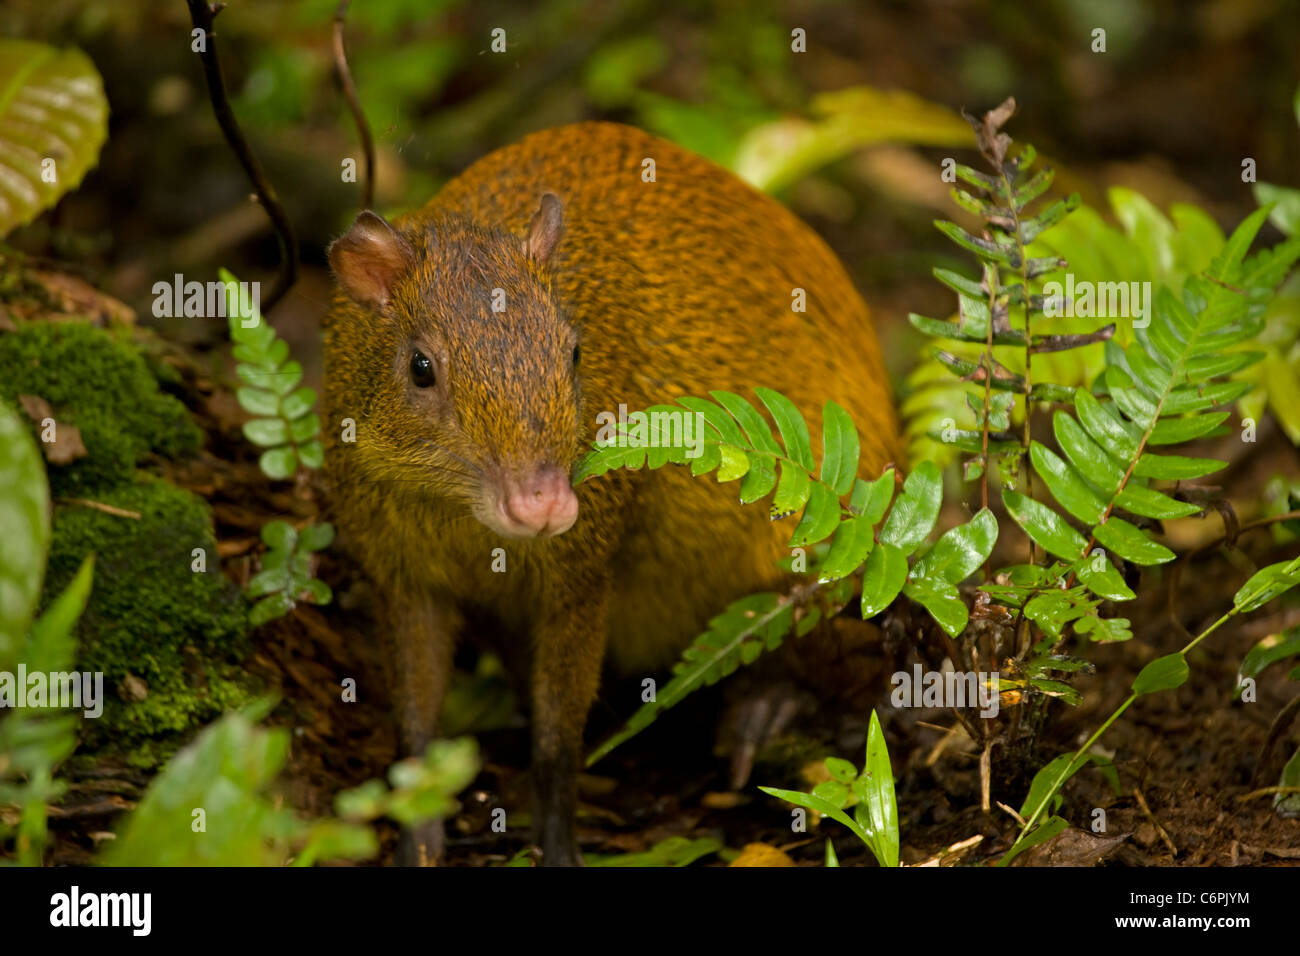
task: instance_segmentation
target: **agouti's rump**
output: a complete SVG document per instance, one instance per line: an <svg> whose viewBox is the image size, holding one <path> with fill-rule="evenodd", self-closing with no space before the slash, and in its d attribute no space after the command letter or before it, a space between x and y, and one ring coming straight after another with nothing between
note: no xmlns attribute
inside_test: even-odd
<svg viewBox="0 0 1300 956"><path fill-rule="evenodd" d="M474 164L424 208L389 223L367 213L329 251L340 288L326 327L327 470L334 514L344 540L379 589L382 626L393 638L395 694L405 745L420 750L431 736L465 615L490 617L524 649L512 663L528 666L532 696L537 823L546 862L576 862L572 816L582 729L605 660L625 673L664 667L727 601L783 582L775 560L784 555L793 520L772 522L763 503L741 507L734 486L693 478L682 468L612 473L570 488L568 472L596 434L596 416L724 389L752 397L757 385L781 391L805 413L819 455L820 409L831 398L850 411L862 435L861 475L873 477L898 454L897 426L880 352L864 305L833 253L784 207L701 158L630 127L583 123L535 134ZM426 832L424 851L437 855L437 836Z"/></svg>

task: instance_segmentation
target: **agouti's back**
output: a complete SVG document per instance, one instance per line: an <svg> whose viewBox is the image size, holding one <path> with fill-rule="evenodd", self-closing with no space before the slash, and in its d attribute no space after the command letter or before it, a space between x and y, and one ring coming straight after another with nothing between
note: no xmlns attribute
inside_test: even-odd
<svg viewBox="0 0 1300 956"><path fill-rule="evenodd" d="M572 771L603 658L621 671L647 674L667 664L731 599L777 585L795 518L771 522L766 503L741 506L737 488L677 467L605 474L570 491L566 475L595 437L598 413L640 409L721 388L752 398L760 385L786 394L805 414L820 458L821 406L832 398L851 413L861 437L861 476L874 477L900 453L897 423L880 350L864 304L832 251L787 209L701 157L631 127L586 122L536 133L475 163L422 209L389 223L367 213L330 250L341 288L326 326L328 470L338 525L381 591L386 628L397 636L402 721L413 748L440 704L452 643L471 625L517 640L519 662L531 665L541 840L552 862L569 860ZM341 419L358 423L355 444L338 439ZM806 312L792 309L796 288L805 291ZM426 687L417 678L426 667L438 672Z"/></svg>

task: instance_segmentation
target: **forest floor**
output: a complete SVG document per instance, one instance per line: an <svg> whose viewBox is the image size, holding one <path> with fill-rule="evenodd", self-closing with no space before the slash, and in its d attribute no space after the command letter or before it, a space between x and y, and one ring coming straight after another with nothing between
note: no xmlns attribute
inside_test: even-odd
<svg viewBox="0 0 1300 956"><path fill-rule="evenodd" d="M1300 820L1279 817L1270 797L1242 798L1274 781L1295 744L1295 732L1283 733L1263 758L1271 724L1296 691L1278 667L1261 675L1256 703L1235 702L1236 670L1243 656L1261 637L1294 623L1294 610L1223 629L1191 655L1191 678L1180 690L1142 697L1102 738L1099 750L1112 755L1121 781L1118 795L1096 770L1082 770L1067 787L1061 813L1074 825L1057 839L1025 853L1018 862L1039 865L1280 865L1300 860ZM1134 621L1132 641L1080 650L1097 668L1076 682L1085 702L1075 708L1053 701L1033 766L1023 767L1013 786L995 787L990 811L980 809L979 753L950 712L894 709L883 675L876 698L897 778L903 863L987 864L1009 848L1018 828L1008 808L1021 804L1026 777L1054 755L1075 748L1127 696L1132 679L1146 662L1177 649L1222 612L1250 571L1244 555L1259 563L1269 560L1267 531L1242 539L1243 552L1211 549L1178 564L1125 611ZM789 765L783 771L761 763L742 793L727 791L727 763L714 753L714 731L726 702L726 681L685 701L581 778L580 842L586 854L640 853L668 837L713 838L734 851L755 842L782 849L798 865L820 865L830 836L844 865L871 864L871 856L852 836L828 820L806 833L792 833L789 806L757 792L756 784L811 789ZM318 573L335 589L336 603L323 608L302 606L259 631L247 667L282 698L270 721L291 729L293 743L283 786L286 802L308 817L329 814L335 793L379 775L400 756L385 687L382 650L369 613L368 588L344 558L327 553ZM255 571L259 527L272 517L312 518L317 510L311 486L266 482L239 431L240 414L233 398L179 350L171 358L185 380L185 399L208 434L207 448L197 460L162 466L169 478L205 497L213 506L224 571L242 583ZM449 824L449 865L499 865L527 847L527 728L520 715L478 735L484 767ZM111 762L75 779L67 799L52 811L53 863L86 863L122 811L133 805L148 776ZM1255 488L1296 453L1274 434L1233 464L1235 487ZM859 762L869 711L819 716L848 730L833 754ZM604 699L592 715L593 742L627 716ZM510 829L496 834L489 825L494 807L506 807ZM357 678L358 702L340 704L340 682ZM398 833L388 828L380 862L389 862ZM902 647L895 665L912 666Z"/></svg>

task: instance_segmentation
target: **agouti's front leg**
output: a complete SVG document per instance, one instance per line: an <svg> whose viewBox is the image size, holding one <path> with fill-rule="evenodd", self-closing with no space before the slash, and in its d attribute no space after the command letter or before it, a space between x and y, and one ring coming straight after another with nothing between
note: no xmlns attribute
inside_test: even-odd
<svg viewBox="0 0 1300 956"><path fill-rule="evenodd" d="M402 749L405 755L421 757L437 733L439 715L451 672L456 637L463 622L454 605L412 588L400 598L387 600L381 618L391 638L393 699L397 712ZM443 852L445 839L442 820L434 820L403 830L393 863L403 866L434 866Z"/></svg>
<svg viewBox="0 0 1300 956"><path fill-rule="evenodd" d="M533 660L532 773L534 788L534 838L542 850L542 861L545 866L583 865L574 830L577 805L577 776L582 754L582 737L587 715L598 691L605 641L605 601L599 600L596 606L569 607L552 615L536 629Z"/></svg>

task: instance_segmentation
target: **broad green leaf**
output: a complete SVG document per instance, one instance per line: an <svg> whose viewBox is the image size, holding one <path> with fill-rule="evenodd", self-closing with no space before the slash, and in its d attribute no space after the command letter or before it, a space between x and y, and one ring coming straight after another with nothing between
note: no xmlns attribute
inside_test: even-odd
<svg viewBox="0 0 1300 956"><path fill-rule="evenodd" d="M817 570L819 581L829 581L844 577L854 572L865 561L874 544L873 526L865 517L859 516L841 522L835 533L831 547Z"/></svg>
<svg viewBox="0 0 1300 956"><path fill-rule="evenodd" d="M737 446L742 446L746 443L739 427L731 416L717 404L706 399L692 396L685 396L677 399L677 403L693 411L703 414L706 422L712 426L724 442Z"/></svg>
<svg viewBox="0 0 1300 956"><path fill-rule="evenodd" d="M1282 561L1266 567L1257 572L1244 584L1234 596L1234 606L1239 613L1247 613L1255 610L1294 587L1300 583L1300 556L1291 561Z"/></svg>
<svg viewBox="0 0 1300 956"><path fill-rule="evenodd" d="M40 453L27 428L7 403L0 401L0 536L4 544L0 551L0 671L11 671L39 600L50 534L50 510L48 486Z"/></svg>
<svg viewBox="0 0 1300 956"><path fill-rule="evenodd" d="M772 511L774 515L783 515L792 513L802 508L809 498L811 491L811 477L802 467L783 459L780 463L780 480L773 500Z"/></svg>
<svg viewBox="0 0 1300 956"><path fill-rule="evenodd" d="M954 638L963 631L969 619L969 610L962 600L956 587L943 580L930 578L917 578L913 576L906 582L903 591L906 595L924 606L945 631Z"/></svg>
<svg viewBox="0 0 1300 956"><path fill-rule="evenodd" d="M290 422L288 431L291 438L297 445L314 439L318 434L320 429L320 419L315 413L310 413Z"/></svg>
<svg viewBox="0 0 1300 956"><path fill-rule="evenodd" d="M1140 565L1151 565L1163 563L1173 560L1176 556L1171 550L1149 539L1140 529L1128 522L1112 515L1106 522L1095 526L1091 531L1097 541L1125 559Z"/></svg>
<svg viewBox="0 0 1300 956"><path fill-rule="evenodd" d="M1148 452L1143 454L1134 468L1133 475L1139 477L1172 480L1181 480L1199 478L1223 469L1228 463L1214 459L1152 454Z"/></svg>
<svg viewBox="0 0 1300 956"><path fill-rule="evenodd" d="M928 101L908 91L859 86L816 94L805 117L789 115L752 127L737 144L731 168L745 181L769 193L779 192L828 164L849 156L866 146L888 141L935 146L973 146L971 127L951 108Z"/></svg>
<svg viewBox="0 0 1300 956"><path fill-rule="evenodd" d="M263 447L271 447L283 444L290 440L289 430L284 420L279 418L256 418L245 422L242 427L243 434L250 442Z"/></svg>
<svg viewBox="0 0 1300 956"><path fill-rule="evenodd" d="M968 523L954 527L944 534L929 551L917 561L911 572L911 579L936 578L956 585L976 571L987 559L997 539L998 529L996 518L989 509L983 508Z"/></svg>
<svg viewBox="0 0 1300 956"><path fill-rule="evenodd" d="M776 484L775 460L758 452L753 452L748 457L749 468L741 483L739 496L742 504L749 504L767 495Z"/></svg>
<svg viewBox="0 0 1300 956"><path fill-rule="evenodd" d="M1008 512L1035 542L1049 552L1068 561L1074 561L1084 553L1087 541L1055 512L1046 506L1011 489L1003 489L1003 500Z"/></svg>
<svg viewBox="0 0 1300 956"><path fill-rule="evenodd" d="M280 397L274 392L249 386L242 386L237 389L236 396L241 407L251 415L263 417L270 416L277 416L280 412Z"/></svg>
<svg viewBox="0 0 1300 956"><path fill-rule="evenodd" d="M1238 676L1238 691L1240 695L1241 684L1245 679L1257 677L1263 670L1273 663L1293 657L1300 657L1300 625L1281 633L1268 635L1256 644L1244 657L1240 665Z"/></svg>
<svg viewBox="0 0 1300 956"><path fill-rule="evenodd" d="M722 461L716 475L716 480L720 483L725 483L739 479L748 472L751 464L750 459L743 449L726 443L719 444Z"/></svg>
<svg viewBox="0 0 1300 956"><path fill-rule="evenodd" d="M862 804L869 824L866 828L871 838L873 851L882 866L897 867L899 860L899 829L896 798L892 768L883 732L877 714L873 709L869 726L862 780L865 797Z"/></svg>
<svg viewBox="0 0 1300 956"><path fill-rule="evenodd" d="M30 672L65 672L74 664L77 643L73 632L77 621L83 612L91 592L94 560L92 556L86 556L75 577L42 614L33 622L30 635L21 659Z"/></svg>
<svg viewBox="0 0 1300 956"><path fill-rule="evenodd" d="M261 538L268 548L280 551L293 551L298 542L298 531L285 520L275 519L263 526L261 533Z"/></svg>
<svg viewBox="0 0 1300 956"><path fill-rule="evenodd" d="M869 483L860 481L855 486L854 494L850 505L872 525L878 524L892 501L895 487L895 473L892 467L884 471L880 477Z"/></svg>
<svg viewBox="0 0 1300 956"><path fill-rule="evenodd" d="M312 440L298 446L297 453L302 465L307 468L316 469L324 467L323 448L319 440Z"/></svg>
<svg viewBox="0 0 1300 956"><path fill-rule="evenodd" d="M1096 595L1114 601L1134 600L1136 596L1100 548L1096 548L1090 555L1075 563L1074 569L1079 579Z"/></svg>
<svg viewBox="0 0 1300 956"><path fill-rule="evenodd" d="M901 591L908 578L908 566L906 556L897 546L882 541L869 553L864 569L861 596L861 611L863 619L875 616L888 607Z"/></svg>
<svg viewBox="0 0 1300 956"><path fill-rule="evenodd" d="M1144 666L1132 683L1132 692L1139 696L1155 692L1179 687L1188 679L1190 672L1185 656L1180 652L1158 658Z"/></svg>
<svg viewBox="0 0 1300 956"><path fill-rule="evenodd" d="M841 510L839 501L835 494L822 483L812 483L809 501L803 515L790 540L790 547L798 547L819 542L832 535L840 521Z"/></svg>
<svg viewBox="0 0 1300 956"><path fill-rule="evenodd" d="M746 400L737 394L721 390L710 391L711 396L731 414L740 424L753 448L780 454L780 447L772 435L769 426L760 413Z"/></svg>
<svg viewBox="0 0 1300 956"><path fill-rule="evenodd" d="M1076 411L1079 419L1092 438L1098 442L1118 460L1128 461L1137 453L1140 442L1140 435L1117 416L1112 416L1100 402L1085 389L1077 389L1074 398Z"/></svg>
<svg viewBox="0 0 1300 956"><path fill-rule="evenodd" d="M1124 470L1119 462L1092 439L1074 418L1059 410L1053 417L1054 434L1069 460L1082 476L1106 495L1113 495L1123 479Z"/></svg>
<svg viewBox="0 0 1300 956"><path fill-rule="evenodd" d="M814 470L815 465L807 423L793 402L780 393L768 388L758 387L754 391L766 406L776 422L786 448L786 455L810 473Z"/></svg>
<svg viewBox="0 0 1300 956"><path fill-rule="evenodd" d="M902 492L896 497L878 537L880 541L894 545L905 555L911 554L930 533L938 517L942 494L942 474L934 461L926 460L918 463L904 481Z"/></svg>
<svg viewBox="0 0 1300 956"><path fill-rule="evenodd" d="M860 452L859 436L850 416L841 406L829 400L823 408L823 454L820 476L822 481L829 485L840 495L847 493L852 487L857 472Z"/></svg>
<svg viewBox="0 0 1300 956"><path fill-rule="evenodd" d="M95 164L107 134L108 105L99 74L88 57L75 48L58 49L45 44L10 38L0 39L0 149L4 170L0 178L0 238L30 221L76 187Z"/></svg>
<svg viewBox="0 0 1300 956"><path fill-rule="evenodd" d="M826 800L809 793L761 786L757 788L765 793L801 807L812 810L837 821L848 828L866 845L874 851L873 843L870 835L861 825L842 810Z"/></svg>
<svg viewBox="0 0 1300 956"><path fill-rule="evenodd" d="M1099 521L1108 503L1064 461L1036 440L1031 443L1030 456L1035 470L1044 481L1057 501L1076 518L1088 524L1094 524Z"/></svg>
<svg viewBox="0 0 1300 956"><path fill-rule="evenodd" d="M296 390L283 399L282 410L283 415L290 420L296 420L308 414L314 407L317 396L315 390L309 387L304 387ZM250 409L253 414L260 414L255 412ZM273 414L268 412L263 414Z"/></svg>
<svg viewBox="0 0 1300 956"><path fill-rule="evenodd" d="M304 551L317 552L327 548L333 540L335 531L334 527L329 521L317 524L311 524L302 529L298 536L298 547Z"/></svg>

